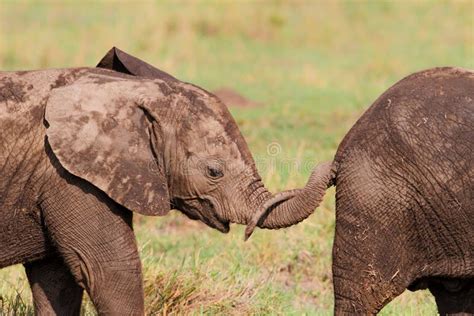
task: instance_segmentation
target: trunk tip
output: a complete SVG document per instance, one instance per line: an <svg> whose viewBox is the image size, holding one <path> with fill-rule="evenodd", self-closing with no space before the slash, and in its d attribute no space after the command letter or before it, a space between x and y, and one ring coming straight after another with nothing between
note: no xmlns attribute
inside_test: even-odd
<svg viewBox="0 0 474 316"><path fill-rule="evenodd" d="M256 225L257 224L254 223L250 224L246 227L244 237L244 241L247 241L250 237L254 231L254 230L256 226Z"/></svg>

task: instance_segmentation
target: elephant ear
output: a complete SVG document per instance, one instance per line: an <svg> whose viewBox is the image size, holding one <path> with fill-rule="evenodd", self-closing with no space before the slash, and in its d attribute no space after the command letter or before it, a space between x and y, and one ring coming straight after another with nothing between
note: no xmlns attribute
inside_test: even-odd
<svg viewBox="0 0 474 316"><path fill-rule="evenodd" d="M107 52L107 53L101 60L96 67L112 70L123 73L147 78L167 80L170 81L178 81L177 79L167 73L162 71L143 61L135 57L130 55L115 47L114 47Z"/></svg>
<svg viewBox="0 0 474 316"><path fill-rule="evenodd" d="M146 215L164 215L170 210L169 193L160 153L162 144L159 123L148 105L163 95L147 96L151 91L160 92L152 82L123 80L103 83L99 86L94 82L81 79L70 85L52 90L46 106L45 118L47 122L47 140L54 154L65 169L74 175L86 180L104 192L116 202L135 212Z"/></svg>

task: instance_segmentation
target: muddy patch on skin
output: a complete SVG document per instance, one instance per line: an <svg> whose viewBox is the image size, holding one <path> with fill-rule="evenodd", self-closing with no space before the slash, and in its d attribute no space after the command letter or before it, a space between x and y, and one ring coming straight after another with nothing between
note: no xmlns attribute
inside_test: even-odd
<svg viewBox="0 0 474 316"><path fill-rule="evenodd" d="M59 74L55 82L50 85L50 89L53 89L65 86L75 81L78 76L79 76L81 72L83 72L87 71L87 68L73 68L75 69L71 69Z"/></svg>
<svg viewBox="0 0 474 316"><path fill-rule="evenodd" d="M31 84L27 84L19 81L14 81L8 77L0 81L0 102L6 102L10 101L20 103L27 101L27 91L31 90L32 86Z"/></svg>
<svg viewBox="0 0 474 316"><path fill-rule="evenodd" d="M243 108L248 107L257 107L262 105L257 102L250 100L233 89L226 87L222 87L211 92L215 95L228 106L243 107Z"/></svg>

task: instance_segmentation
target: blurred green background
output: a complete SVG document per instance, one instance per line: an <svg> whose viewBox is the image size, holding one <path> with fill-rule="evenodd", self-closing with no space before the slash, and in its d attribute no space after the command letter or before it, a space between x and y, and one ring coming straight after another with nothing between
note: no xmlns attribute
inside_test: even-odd
<svg viewBox="0 0 474 316"><path fill-rule="evenodd" d="M269 189L274 191L303 185L313 163L331 159L344 135L368 106L390 86L410 73L435 66L454 66L474 68L474 1L468 1L343 1L197 1L117 2L69 1L65 2L5 1L0 2L0 70L11 70L94 66L111 46L116 46L183 80L213 91L224 88L246 99L246 106L230 99L228 104L256 159L263 178ZM144 266L147 314L249 314L332 315L331 250L334 226L334 190L330 189L317 212L300 225L280 231L257 231L249 242L243 243L243 228L235 226L228 235L223 235L177 213L161 218L136 217L136 228ZM0 314L32 314L31 299L22 268L18 266L0 270ZM406 292L383 309L382 315L432 315L436 311L433 298L426 291ZM269 145L276 143L281 149L277 155L268 155ZM86 297L84 314L94 314L93 309ZM303 168L288 168L288 163L301 164Z"/></svg>

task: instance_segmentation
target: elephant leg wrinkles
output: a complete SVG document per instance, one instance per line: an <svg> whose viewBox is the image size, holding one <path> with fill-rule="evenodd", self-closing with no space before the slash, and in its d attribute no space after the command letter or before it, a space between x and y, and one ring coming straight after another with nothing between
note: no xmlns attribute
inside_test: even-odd
<svg viewBox="0 0 474 316"><path fill-rule="evenodd" d="M68 268L60 258L52 258L35 261L25 264L25 269L32 292L35 312L38 316L45 315L80 315L83 290L75 281Z"/></svg>
<svg viewBox="0 0 474 316"><path fill-rule="evenodd" d="M141 265L132 226L132 213L107 198L104 194L88 183L78 178L69 176L67 180L61 178L55 189L46 193L40 205L42 209L46 228L51 239L77 283L87 291L100 315L144 315L144 303L142 282Z"/></svg>

